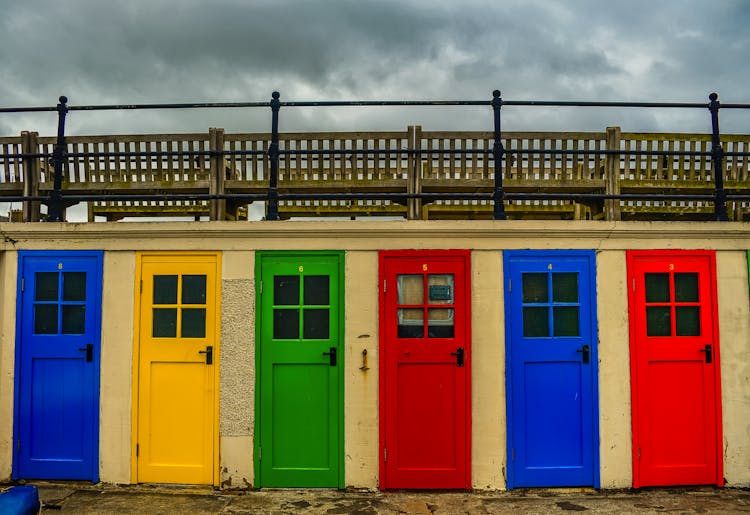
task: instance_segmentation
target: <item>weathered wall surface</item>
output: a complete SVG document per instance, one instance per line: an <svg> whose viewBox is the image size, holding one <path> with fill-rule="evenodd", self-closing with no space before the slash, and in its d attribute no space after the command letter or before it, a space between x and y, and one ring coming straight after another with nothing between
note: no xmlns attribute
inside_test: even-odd
<svg viewBox="0 0 750 515"><path fill-rule="evenodd" d="M223 252L222 275L221 335L220 376L220 483L222 488L250 488L253 483L253 445L255 378L255 337L254 324L255 316L254 253L246 251Z"/></svg>
<svg viewBox="0 0 750 515"><path fill-rule="evenodd" d="M132 405L133 393L132 386L133 374L135 274L135 253L119 251L104 253L103 274L101 359L100 396L100 480L104 482L117 483L129 483L131 479L132 419Z"/></svg>
<svg viewBox="0 0 750 515"><path fill-rule="evenodd" d="M724 454L724 475L728 486L750 486L750 299L748 290L747 257L745 252L719 252L717 256L717 275L722 403Z"/></svg>
<svg viewBox="0 0 750 515"><path fill-rule="evenodd" d="M502 253L494 251L477 251L472 253L471 262L472 279L470 300L472 328L471 337L472 359L472 486L476 489L492 490L505 488L506 454L506 430L504 422L506 418L505 385L505 330L503 300L503 270Z"/></svg>
<svg viewBox="0 0 750 515"><path fill-rule="evenodd" d="M0 300L2 308L0 312L0 481L8 480L12 472L13 426L14 400L14 382L16 315L15 305L18 256L15 251L9 250L0 255Z"/></svg>
<svg viewBox="0 0 750 515"><path fill-rule="evenodd" d="M379 472L378 452L379 446L378 417L378 347L379 343L378 314L378 257L376 252L354 252L345 253L345 340L344 383L345 409L344 417L345 429L344 437L345 457L345 485L373 489L377 488ZM366 357L362 352L367 351Z"/></svg>
<svg viewBox="0 0 750 515"><path fill-rule="evenodd" d="M716 249L721 359L725 478L730 486L750 486L750 305L745 248L750 247L750 223L624 223L548 221L364 222L319 222L72 224L0 224L6 243L0 242L0 284L3 308L0 312L0 481L11 475L17 262L17 249L105 249L104 272L101 395L101 480L127 484L131 477L132 429L132 371L134 340L135 253L141 250L222 251L220 442L220 479L224 487L241 488L253 484L253 439L255 379L255 250L345 249L345 437L345 484L353 487L376 488L378 479L378 249L471 249L472 377L472 484L475 489L505 489L506 444L505 351L502 251L508 249L596 249L599 368L600 475L602 488L625 488L632 484L629 346L625 249ZM366 349L368 370L361 370Z"/></svg>
<svg viewBox="0 0 750 515"><path fill-rule="evenodd" d="M632 469L630 372L628 312L626 274L626 257L624 251L597 252L596 260L597 276L597 292L599 372L599 412L600 484L602 488L626 488L632 486Z"/></svg>

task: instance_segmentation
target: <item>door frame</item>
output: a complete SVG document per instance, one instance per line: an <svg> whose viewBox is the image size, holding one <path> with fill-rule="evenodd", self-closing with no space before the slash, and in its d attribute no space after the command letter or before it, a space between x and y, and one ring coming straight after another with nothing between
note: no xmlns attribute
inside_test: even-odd
<svg viewBox="0 0 750 515"><path fill-rule="evenodd" d="M101 438L100 431L101 383L101 349L103 284L103 250L19 250L17 265L15 344L14 385L13 438L12 464L11 479L18 479L18 461L15 450L16 444L20 437L20 419L19 415L22 348L22 315L24 298L21 294L22 288L24 265L26 258L41 257L57 257L63 259L67 257L85 257L92 258L96 261L95 280L100 284L95 293L96 309L94 309L95 323L98 330L94 335L96 367L92 386L95 390L95 408L92 415L93 434L96 435L96 443L93 447L92 454L92 483L99 483L99 462Z"/></svg>
<svg viewBox="0 0 750 515"><path fill-rule="evenodd" d="M138 484L138 455L137 450L139 422L139 387L141 311L143 257L172 257L178 259L200 256L205 257L209 256L215 259L216 286L213 300L215 307L216 336L213 353L214 361L214 388L213 457L212 486L220 487L220 464L219 457L220 437L219 433L220 415L220 401L221 311L222 251L136 251L134 294L135 298L134 307L134 337L132 375L131 456L131 484Z"/></svg>
<svg viewBox="0 0 750 515"><path fill-rule="evenodd" d="M505 367L506 405L506 485L507 489L517 488L514 484L514 471L510 464L511 450L514 446L513 414L512 359L512 306L506 293L509 278L510 260L515 257L545 258L553 259L567 257L582 258L588 261L589 289L587 293L589 297L591 353L590 357L592 376L592 404L593 488L600 489L600 448L601 444L599 420L599 385L598 328L596 288L596 252L592 250L544 249L540 250L503 250L503 285L502 290L505 320Z"/></svg>
<svg viewBox="0 0 750 515"><path fill-rule="evenodd" d="M719 317L717 287L716 259L714 250L692 250L658 249L656 250L630 250L626 251L627 273L627 284L632 285L636 279L635 270L635 262L640 258L702 258L708 260L709 274L708 281L710 286L709 299L712 311L712 337L715 344L713 349L715 405L716 437L716 485L720 487L724 486L723 439L720 344L719 335ZM635 328L636 310L635 299L632 288L628 286L628 303L631 393L632 459L633 488L640 488L640 469L638 465L638 449L640 445L639 423L638 382L638 352L636 342L636 332Z"/></svg>
<svg viewBox="0 0 750 515"><path fill-rule="evenodd" d="M386 277L385 270L386 260L393 258L407 258L440 259L445 258L462 259L464 264L466 292L465 290L465 333L466 343L465 347L466 373L465 398L466 414L465 427L466 437L464 490L472 490L472 401L472 341L471 308L472 301L471 292L472 277L471 266L471 249L428 249L420 250L410 249L408 250L379 250L378 255L378 295L379 319L378 323L379 337L378 350L379 370L378 374L379 382L378 390L379 394L378 412L379 420L379 438L378 453L379 475L379 489L384 491L387 477L386 467L384 459L384 450L386 446L386 425L387 421L386 390L386 380L387 346L385 342L386 326L386 316L385 293L382 288Z"/></svg>
<svg viewBox="0 0 750 515"><path fill-rule="evenodd" d="M261 399L261 387L262 381L261 374L262 346L261 342L262 304L262 293L259 285L262 277L262 264L264 259L276 257L283 258L298 257L327 257L336 259L339 287L336 293L338 297L340 318L338 330L339 353L341 359L337 377L339 384L339 397L337 401L339 412L338 428L340 449L338 453L338 489L345 489L345 410L345 369L347 356L345 338L346 305L345 292L345 250L287 250L283 251L255 251L255 258L255 375L254 426L253 449L253 463L254 471L253 488L261 488L260 443Z"/></svg>

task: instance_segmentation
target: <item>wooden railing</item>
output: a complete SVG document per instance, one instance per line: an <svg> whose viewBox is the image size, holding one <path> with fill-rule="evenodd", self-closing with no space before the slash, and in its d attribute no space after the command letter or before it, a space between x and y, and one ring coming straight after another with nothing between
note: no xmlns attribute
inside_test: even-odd
<svg viewBox="0 0 750 515"><path fill-rule="evenodd" d="M406 131L370 132L280 133L279 193L492 193L494 186L495 163L492 158L493 132L424 131L418 126L409 126ZM709 155L646 155L654 151L711 151L711 135L625 133L614 127L601 132L504 132L502 141L506 150L502 164L504 189L508 193L625 193L648 194L713 193L714 179ZM138 195L158 193L265 194L268 187L270 134L226 134L223 129L211 129L205 134L70 136L66 138L67 159L63 168L63 194ZM544 200L507 200L506 210L510 218L629 219L713 219L713 202L689 200ZM345 200L282 200L278 206L281 217L335 216L344 217L389 215L417 219L492 218L492 200L409 200L401 203L391 200ZM0 137L0 197L48 195L52 189L54 173L50 161L56 139L26 132L19 137ZM105 200L88 202L90 220L100 217L113 220L128 216L205 216L215 219L241 219L247 217L247 201L216 199L208 200ZM726 192L750 194L750 157L727 155L723 161ZM750 135L721 135L724 151L746 153L750 150ZM729 202L731 220L750 219L750 203L746 201ZM39 202L24 201L23 220L37 220L41 218ZM638 155L615 152L646 152Z"/></svg>

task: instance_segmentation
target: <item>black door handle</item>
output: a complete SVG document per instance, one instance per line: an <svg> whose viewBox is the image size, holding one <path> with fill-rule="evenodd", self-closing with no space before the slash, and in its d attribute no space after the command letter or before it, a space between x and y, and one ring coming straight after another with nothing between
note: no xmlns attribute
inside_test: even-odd
<svg viewBox="0 0 750 515"><path fill-rule="evenodd" d="M326 355L329 356L329 365L332 366L336 366L337 362L337 349L334 347L330 347L328 352L323 352L322 355Z"/></svg>
<svg viewBox="0 0 750 515"><path fill-rule="evenodd" d="M576 350L576 352L581 353L582 353L582 363L587 365L590 361L590 349L589 345L585 344L581 349Z"/></svg>
<svg viewBox="0 0 750 515"><path fill-rule="evenodd" d="M450 353L450 355L455 356L456 356L456 364L459 368L464 366L464 348L458 347L455 352Z"/></svg>
<svg viewBox="0 0 750 515"><path fill-rule="evenodd" d="M709 364L712 363L712 345L710 344L706 344L704 348L705 349L700 349L699 352L701 352L705 353L705 363Z"/></svg>
<svg viewBox="0 0 750 515"><path fill-rule="evenodd" d="M200 354L205 354L206 356L205 362L207 365L211 365L213 361L213 346L207 346L205 350L199 351L197 352Z"/></svg>
<svg viewBox="0 0 750 515"><path fill-rule="evenodd" d="M82 351L86 351L86 361L88 362L92 362L93 360L93 344L89 343L84 347L79 348L78 350Z"/></svg>

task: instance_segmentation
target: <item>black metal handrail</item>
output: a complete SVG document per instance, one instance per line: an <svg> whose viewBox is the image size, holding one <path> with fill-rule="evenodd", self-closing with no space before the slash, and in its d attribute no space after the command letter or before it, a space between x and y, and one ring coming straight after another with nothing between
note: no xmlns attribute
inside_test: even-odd
<svg viewBox="0 0 750 515"><path fill-rule="evenodd" d="M176 200L210 200L266 201L266 220L279 220L278 202L288 200L487 200L494 203L493 219L501 220L507 219L504 208L505 201L526 200L573 200L580 201L603 200L706 201L714 203L714 218L718 221L728 221L727 200L750 200L750 195L727 193L724 187L723 160L725 156L750 156L749 152L724 152L720 140L719 109L750 109L750 104L742 103L719 104L717 93L710 93L708 103L662 102L535 101L503 100L499 90L494 90L491 100L423 101L281 101L279 92L274 92L269 102L126 104L69 106L67 97L61 96L56 106L0 108L0 113L45 112L57 111L58 115L57 139L52 153L17 153L0 155L1 159L26 158L48 158L54 167L53 188L49 195L2 196L0 200L7 202L39 201L47 204L49 209L48 221L61 221L64 205L83 201ZM493 111L493 149L335 149L295 150L279 148L279 114L282 107L335 107L414 106L491 106ZM711 151L666 150L584 149L523 149L505 148L502 141L501 110L503 106L546 107L594 107L708 109L711 117ZM67 152L65 142L65 122L68 111L227 108L271 108L272 117L269 150L211 150L109 152ZM491 155L495 163L493 193L285 193L278 191L279 157L291 155L386 155L429 155L436 154ZM711 158L714 192L710 194L619 194L591 192L587 193L510 193L505 191L502 181L504 154L533 155L579 155L702 156ZM62 185L63 165L69 159L93 157L210 156L228 156L267 155L269 159L268 190L265 194L82 194L63 194Z"/></svg>

